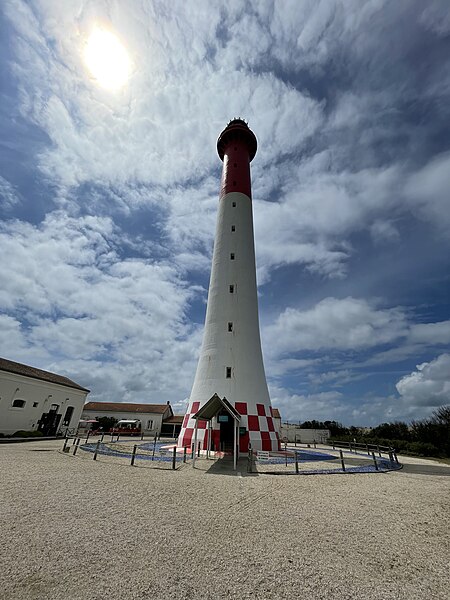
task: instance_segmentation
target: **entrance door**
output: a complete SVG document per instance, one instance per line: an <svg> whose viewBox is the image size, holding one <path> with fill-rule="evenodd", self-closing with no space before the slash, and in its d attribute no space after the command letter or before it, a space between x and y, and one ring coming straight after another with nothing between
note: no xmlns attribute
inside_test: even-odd
<svg viewBox="0 0 450 600"><path fill-rule="evenodd" d="M234 435L234 420L232 416L223 408L219 414L218 412L217 419L220 426L220 444L221 450L226 451L233 451Z"/></svg>
<svg viewBox="0 0 450 600"><path fill-rule="evenodd" d="M48 413L43 413L39 422L38 430L42 432L44 436L55 436L57 432L59 423L62 415L51 409Z"/></svg>

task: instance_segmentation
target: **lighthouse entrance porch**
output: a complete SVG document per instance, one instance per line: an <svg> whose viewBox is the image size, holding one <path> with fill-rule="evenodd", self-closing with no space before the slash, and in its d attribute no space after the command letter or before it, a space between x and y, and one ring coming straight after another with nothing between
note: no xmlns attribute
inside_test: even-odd
<svg viewBox="0 0 450 600"><path fill-rule="evenodd" d="M207 421L207 458L211 450L211 444L213 429L217 432L217 425L220 438L220 448L233 454L233 459L234 469L236 469L237 459L239 453L238 444L239 425L241 416L227 400L225 397L221 399L216 393L191 417L195 420L194 437L194 448L197 448L197 443L198 427L199 421ZM195 452L193 458L193 466L195 466Z"/></svg>

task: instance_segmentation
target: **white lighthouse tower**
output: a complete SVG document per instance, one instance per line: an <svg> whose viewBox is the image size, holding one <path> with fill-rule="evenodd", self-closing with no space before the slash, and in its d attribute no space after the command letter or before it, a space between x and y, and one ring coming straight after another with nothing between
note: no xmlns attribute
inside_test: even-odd
<svg viewBox="0 0 450 600"><path fill-rule="evenodd" d="M196 440L205 449L232 449L234 443L241 453L247 452L249 444L256 450L279 450L279 439L274 427L272 411L266 380L260 343L251 194L250 163L256 154L257 144L256 137L243 120L237 119L231 121L220 135L217 144L218 153L223 162L219 207L203 341L196 374L187 410L178 440L179 447L190 446Z"/></svg>

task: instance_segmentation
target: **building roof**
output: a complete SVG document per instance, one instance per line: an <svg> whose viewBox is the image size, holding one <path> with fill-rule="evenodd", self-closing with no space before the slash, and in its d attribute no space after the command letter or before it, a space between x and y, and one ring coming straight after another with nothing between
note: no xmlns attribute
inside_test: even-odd
<svg viewBox="0 0 450 600"><path fill-rule="evenodd" d="M221 399L217 394L214 394L197 412L192 418L198 420L211 420L224 407L238 423L242 417L236 410L228 401L225 397Z"/></svg>
<svg viewBox="0 0 450 600"><path fill-rule="evenodd" d="M48 382L88 392L91 391L79 385L70 379L66 377L50 372L19 363L2 358L0 358L0 370Z"/></svg>
<svg viewBox="0 0 450 600"><path fill-rule="evenodd" d="M89 402L84 405L83 411L114 412L125 412L159 414L164 414L169 409L171 414L173 414L170 404L144 404L132 403L110 402Z"/></svg>
<svg viewBox="0 0 450 600"><path fill-rule="evenodd" d="M172 415L172 416L166 419L164 419L164 424L182 424L184 417L183 415Z"/></svg>
<svg viewBox="0 0 450 600"><path fill-rule="evenodd" d="M273 418L276 418L281 419L281 416L279 410L277 408L273 408L272 410Z"/></svg>

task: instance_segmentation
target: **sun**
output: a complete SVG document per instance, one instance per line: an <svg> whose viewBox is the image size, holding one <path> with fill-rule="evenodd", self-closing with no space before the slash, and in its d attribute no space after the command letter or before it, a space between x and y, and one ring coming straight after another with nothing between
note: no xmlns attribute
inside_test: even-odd
<svg viewBox="0 0 450 600"><path fill-rule="evenodd" d="M122 87L129 79L131 63L126 50L117 37L109 31L102 29L96 28L91 34L87 42L84 52L84 59L87 66L92 75L102 87L112 90L116 90Z"/></svg>

